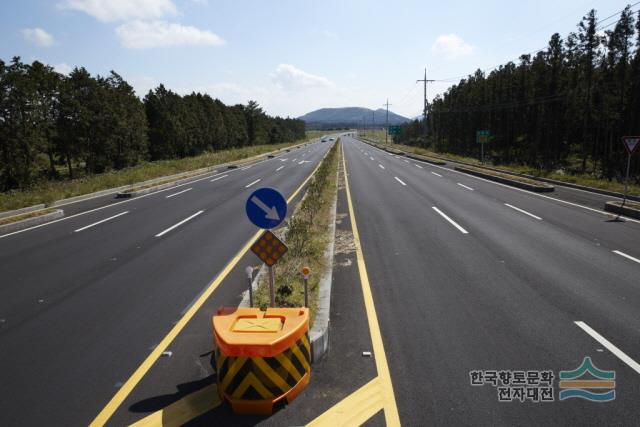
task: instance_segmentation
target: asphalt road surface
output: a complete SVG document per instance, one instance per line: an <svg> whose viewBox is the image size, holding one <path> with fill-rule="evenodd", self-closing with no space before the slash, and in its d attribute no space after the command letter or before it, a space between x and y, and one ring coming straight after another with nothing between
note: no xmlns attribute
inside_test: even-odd
<svg viewBox="0 0 640 427"><path fill-rule="evenodd" d="M621 222L603 213L473 177L444 168L391 155L352 138L343 138L350 185L362 244L401 420L404 425L634 425L640 414L637 398L640 394L640 295L640 222L629 220ZM553 371L554 375L577 368L588 355L601 370L615 371L615 400L604 404L574 399L559 402L557 377L554 402L498 402L498 389L491 384L471 386L470 371Z"/></svg>
<svg viewBox="0 0 640 427"><path fill-rule="evenodd" d="M117 203L110 198L103 198L108 205L100 208L97 200L73 205L75 216L16 234L0 237L0 425L86 425L91 421L167 332L191 303L257 230L245 216L245 202L251 191L264 186L276 187L288 198L311 173L332 144L317 142L247 167L219 171L177 187ZM226 304L239 303L244 282L236 282L233 287L218 290Z"/></svg>
<svg viewBox="0 0 640 427"><path fill-rule="evenodd" d="M557 194L535 194L418 161L395 156L348 137L342 137L349 184L363 254L400 419L403 425L635 425L640 414L640 309L640 221L620 220L597 209L601 196L560 190ZM73 206L79 215L38 228L0 238L0 425L84 425L91 421L210 282L257 230L245 218L244 203L251 190L272 185L288 196L308 177L331 144L316 143L247 168L224 170L171 189L121 203L107 198ZM332 299L332 350L314 369L312 384L289 406L268 419L243 418L241 425L298 425L314 418L376 376L372 360L360 357L361 350L371 350L354 254L337 256ZM173 342L174 359L159 360L111 420L113 425L125 424L180 398L211 380L211 371L199 373L196 365L181 362L203 356L195 349L210 350L210 338L205 327L215 306L237 304L244 289L241 269L234 269L195 318ZM553 402L499 402L499 389L491 384L472 386L470 373L480 371L553 372ZM615 400L603 404L576 399L559 401L558 373L577 369L587 355L599 370L615 371ZM226 406L194 420L193 425L236 425ZM341 189L337 212L344 217L346 200ZM379 411L368 423L380 425L385 419Z"/></svg>

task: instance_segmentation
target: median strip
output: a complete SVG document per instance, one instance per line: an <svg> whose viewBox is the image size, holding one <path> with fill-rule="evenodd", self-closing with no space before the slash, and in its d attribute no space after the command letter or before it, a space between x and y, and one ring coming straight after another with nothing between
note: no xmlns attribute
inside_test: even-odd
<svg viewBox="0 0 640 427"><path fill-rule="evenodd" d="M204 212L204 210L202 210L198 212L183 220L178 223L159 233L154 236L156 237L161 237L167 233L180 226L187 222L196 217Z"/></svg>

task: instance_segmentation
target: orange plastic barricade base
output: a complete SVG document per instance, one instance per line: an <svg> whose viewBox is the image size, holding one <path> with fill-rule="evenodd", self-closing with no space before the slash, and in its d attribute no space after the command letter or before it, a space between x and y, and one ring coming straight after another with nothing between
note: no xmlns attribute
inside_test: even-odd
<svg viewBox="0 0 640 427"><path fill-rule="evenodd" d="M269 308L265 311L255 308L220 308L213 318L213 324L216 347L216 367L218 382L218 391L222 399L229 401L235 413L268 415L272 413L274 404L285 399L290 402L306 387L310 379L310 344L308 336L309 324L309 312L307 308Z"/></svg>

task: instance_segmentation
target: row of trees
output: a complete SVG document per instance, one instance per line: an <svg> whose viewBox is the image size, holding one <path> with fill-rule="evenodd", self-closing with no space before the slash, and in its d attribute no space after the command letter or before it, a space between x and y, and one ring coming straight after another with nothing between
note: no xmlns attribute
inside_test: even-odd
<svg viewBox="0 0 640 427"><path fill-rule="evenodd" d="M495 162L524 164L545 170L565 169L611 179L623 175L626 156L620 137L640 134L640 13L636 20L629 5L613 24L613 29L602 30L612 25L599 24L595 10L591 10L578 25L577 32L570 33L564 40L556 33L551 37L548 47L532 55L521 55L518 64L510 62L486 74L479 70L450 88L429 105L427 125L417 121L406 125L398 141L431 147L437 150L464 155L477 155L476 130L487 129L491 134L490 142L485 148ZM639 169L636 161L635 172Z"/></svg>
<svg viewBox="0 0 640 427"><path fill-rule="evenodd" d="M0 191L26 188L43 179L73 178L81 174L94 174L135 165L142 161L179 158L232 147L288 142L305 137L305 124L299 120L267 116L254 100L245 105L227 106L205 94L196 93L180 96L161 85L140 100L132 88L121 76L112 71L108 77L92 76L83 68L76 68L67 76L58 73L51 67L36 61L29 65L16 58L7 64L0 59Z"/></svg>

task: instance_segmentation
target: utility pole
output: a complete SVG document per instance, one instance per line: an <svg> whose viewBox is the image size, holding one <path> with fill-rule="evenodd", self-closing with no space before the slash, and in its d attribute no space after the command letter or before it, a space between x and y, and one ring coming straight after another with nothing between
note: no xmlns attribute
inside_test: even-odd
<svg viewBox="0 0 640 427"><path fill-rule="evenodd" d="M425 137L426 139L427 129L427 110L428 106L427 97L427 83L429 82L433 82L436 80L428 80L427 78L426 69L425 67L424 74L424 79L420 79L416 81L416 83L421 82L425 83L424 84L424 100L423 115L424 125Z"/></svg>
<svg viewBox="0 0 640 427"><path fill-rule="evenodd" d="M385 144L389 143L388 142L388 131L389 125L388 120L389 106L393 104L389 104L388 97L387 100L385 104L382 105L385 106L386 106L386 119L385 138Z"/></svg>

